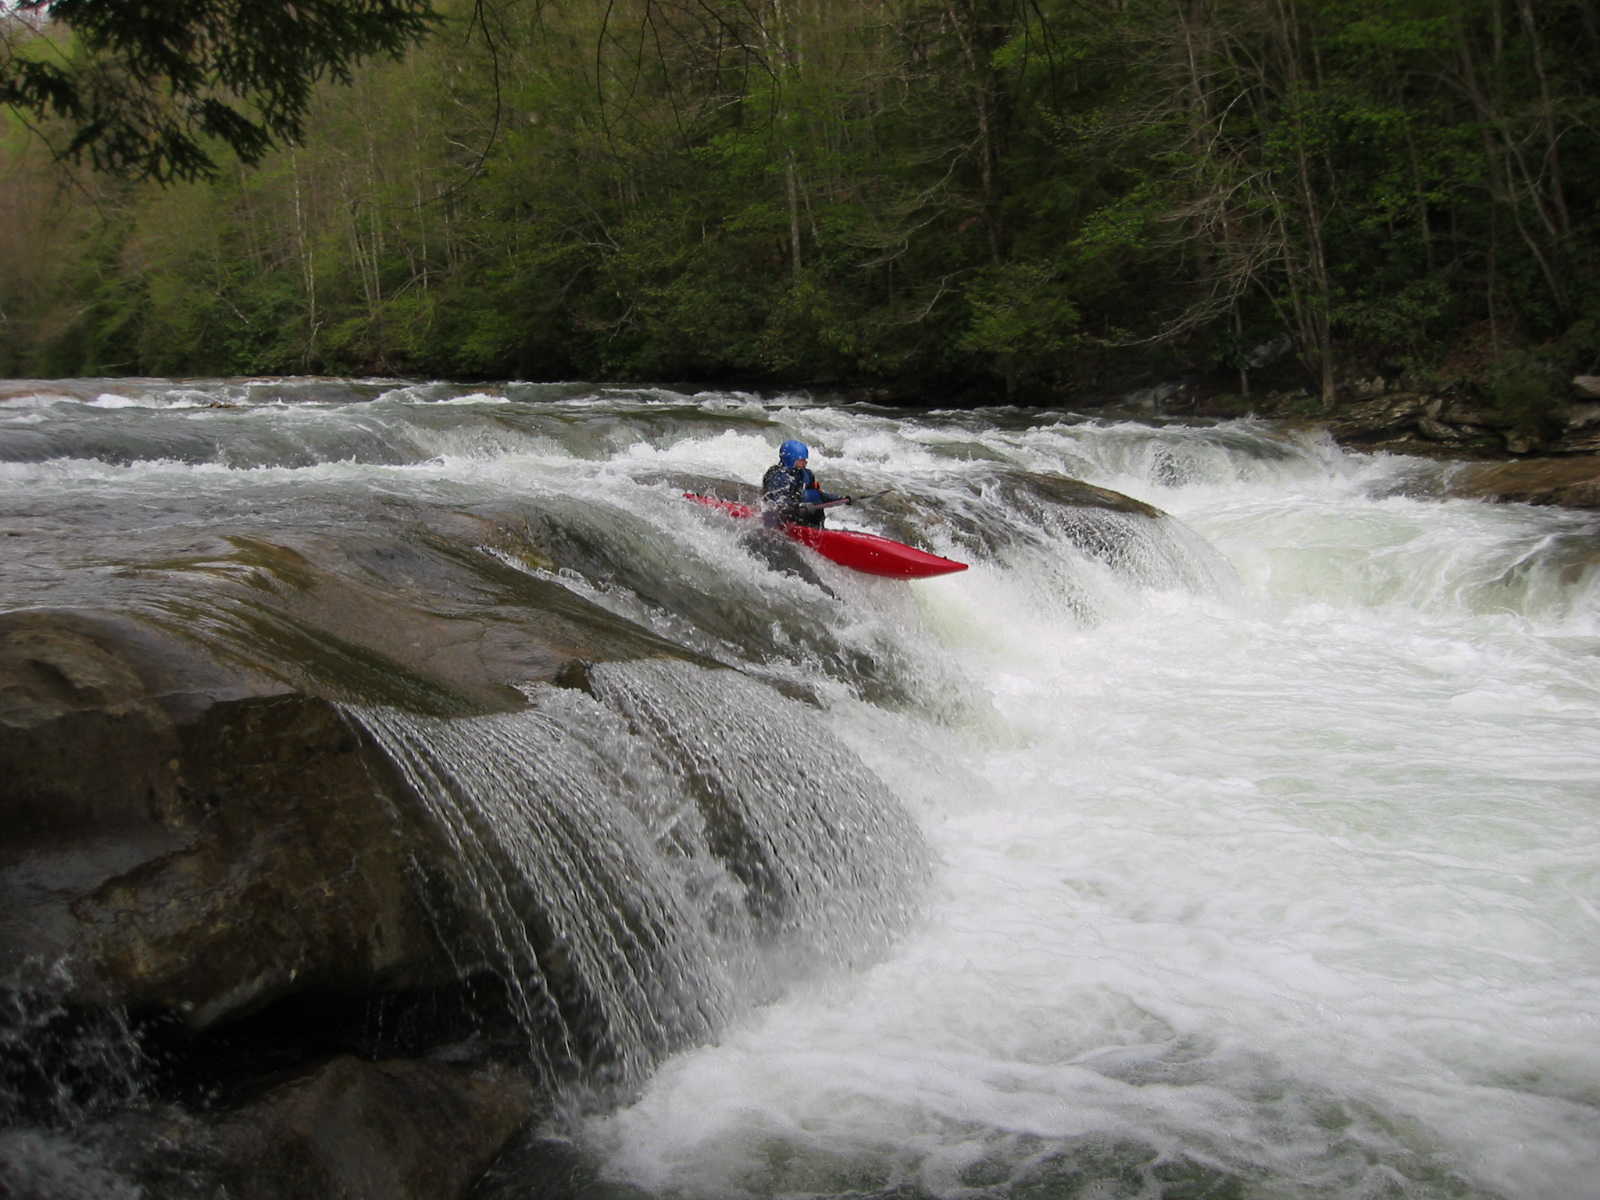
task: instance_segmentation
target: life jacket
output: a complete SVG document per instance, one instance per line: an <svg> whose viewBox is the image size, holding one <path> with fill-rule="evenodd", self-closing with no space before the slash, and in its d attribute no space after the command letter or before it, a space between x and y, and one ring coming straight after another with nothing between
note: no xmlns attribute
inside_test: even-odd
<svg viewBox="0 0 1600 1200"><path fill-rule="evenodd" d="M825 519L825 510L805 506L823 503L836 498L818 488L814 473L808 469L784 466L780 463L768 468L762 480L763 521L770 526L785 523L793 523L815 528L821 528Z"/></svg>

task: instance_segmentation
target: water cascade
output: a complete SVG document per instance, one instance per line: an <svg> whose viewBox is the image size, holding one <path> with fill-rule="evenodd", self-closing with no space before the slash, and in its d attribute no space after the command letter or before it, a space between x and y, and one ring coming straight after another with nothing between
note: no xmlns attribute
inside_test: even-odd
<svg viewBox="0 0 1600 1200"><path fill-rule="evenodd" d="M834 743L802 706L730 672L650 662L595 667L594 697L569 688L529 687L526 711L469 719L440 719L375 708L348 710L398 768L452 853L458 907L480 914L473 954L510 985L532 1052L552 1077L634 1083L667 1051L705 1040L723 1026L737 1006L771 990L763 976L796 973L798 961L845 963L876 954L907 924L927 862L920 836L892 793L847 750Z"/></svg>

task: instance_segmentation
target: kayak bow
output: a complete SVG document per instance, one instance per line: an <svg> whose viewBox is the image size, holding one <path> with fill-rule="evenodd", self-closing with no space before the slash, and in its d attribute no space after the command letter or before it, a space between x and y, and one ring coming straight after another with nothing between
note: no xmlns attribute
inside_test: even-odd
<svg viewBox="0 0 1600 1200"><path fill-rule="evenodd" d="M969 565L926 552L883 536L859 531L812 528L787 522L780 529L789 538L807 546L839 565L877 576L905 579L925 578L967 570ZM736 518L749 519L759 517L758 509L742 503L686 492L684 498L723 511Z"/></svg>

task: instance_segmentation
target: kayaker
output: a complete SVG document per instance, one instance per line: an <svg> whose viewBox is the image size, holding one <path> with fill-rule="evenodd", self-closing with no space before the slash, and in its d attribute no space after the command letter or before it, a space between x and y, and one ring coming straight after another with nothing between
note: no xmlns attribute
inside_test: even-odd
<svg viewBox="0 0 1600 1200"><path fill-rule="evenodd" d="M819 506L831 502L853 503L851 497L824 492L818 485L814 473L807 468L810 448L800 440L790 439L780 444L777 463L767 469L762 480L763 523L771 528L788 522L820 529L824 523L826 510Z"/></svg>

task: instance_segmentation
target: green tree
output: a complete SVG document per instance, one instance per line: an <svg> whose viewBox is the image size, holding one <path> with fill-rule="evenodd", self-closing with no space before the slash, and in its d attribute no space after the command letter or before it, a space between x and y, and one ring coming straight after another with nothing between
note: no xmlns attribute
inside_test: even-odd
<svg viewBox="0 0 1600 1200"><path fill-rule="evenodd" d="M428 0L298 0L293 4L237 0L188 0L164 4L128 4L113 0L17 0L0 37L0 105L10 106L35 123L54 117L68 125L64 157L86 155L97 169L160 181L215 176L214 144L228 145L245 163L257 163L274 144L300 142L313 89L323 77L348 84L359 60L372 55L398 55L425 36L437 18ZM24 22L29 15L48 18L38 25ZM58 26L72 34L56 44Z"/></svg>

